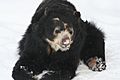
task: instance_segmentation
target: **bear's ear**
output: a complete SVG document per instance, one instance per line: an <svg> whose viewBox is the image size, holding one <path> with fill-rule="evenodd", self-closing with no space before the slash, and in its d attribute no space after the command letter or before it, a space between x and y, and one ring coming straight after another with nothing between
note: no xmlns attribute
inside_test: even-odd
<svg viewBox="0 0 120 80"><path fill-rule="evenodd" d="M74 11L73 14L75 16L78 18L82 17L81 16L80 12L76 11Z"/></svg>

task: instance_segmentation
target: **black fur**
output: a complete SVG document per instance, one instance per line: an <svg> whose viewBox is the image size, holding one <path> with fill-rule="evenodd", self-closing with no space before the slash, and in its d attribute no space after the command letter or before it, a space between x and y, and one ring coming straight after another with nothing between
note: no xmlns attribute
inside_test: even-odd
<svg viewBox="0 0 120 80"><path fill-rule="evenodd" d="M46 74L44 76L41 80L70 80L75 76L75 72L78 66L80 60L82 60L88 67L88 60L93 57L103 58L102 59L104 62L105 60L105 49L104 36L103 32L95 27L95 25L88 22L87 21L85 22L80 18L80 14L71 3L65 0L44 0L40 5L36 11L32 19L31 23L26 31L26 32L23 37L19 44L19 53L20 57L15 66L13 70L13 72L12 76L14 79L15 80L38 80L32 77L41 73L42 73L43 70L47 70L52 71L54 72L49 72L50 75ZM70 24L74 29L75 35L74 33L74 38L73 43L68 51L63 51L65 52L59 51L52 53L54 54L49 54L47 50L47 46L49 45L45 40L45 38L51 38L52 35L51 34L53 29L51 19L55 17L58 17L62 19L64 21Z"/></svg>

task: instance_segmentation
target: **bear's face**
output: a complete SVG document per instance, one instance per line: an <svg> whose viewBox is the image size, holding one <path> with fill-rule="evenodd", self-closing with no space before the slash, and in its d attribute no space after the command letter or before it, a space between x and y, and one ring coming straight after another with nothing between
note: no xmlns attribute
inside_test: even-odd
<svg viewBox="0 0 120 80"><path fill-rule="evenodd" d="M49 44L51 48L55 51L62 50L60 51L65 51L69 50L70 47L73 42L74 29L73 28L71 24L70 26L70 24L63 21L59 18L58 17L52 18L52 26L50 25L52 28L52 30L50 32L51 32L53 33L49 33L49 30L49 28L46 33L50 35L46 38L46 40Z"/></svg>

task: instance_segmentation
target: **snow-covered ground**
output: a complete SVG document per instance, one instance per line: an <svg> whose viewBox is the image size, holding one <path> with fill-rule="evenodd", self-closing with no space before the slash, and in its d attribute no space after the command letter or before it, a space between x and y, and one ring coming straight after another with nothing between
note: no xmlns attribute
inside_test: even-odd
<svg viewBox="0 0 120 80"><path fill-rule="evenodd" d="M76 6L77 10L81 12L82 18L82 19L90 21L94 21L94 23L104 31L106 36L106 56L107 66L107 70L100 72L95 72L91 71L84 65L80 65L76 73L79 74L72 80L120 80L120 0L68 0L71 2ZM34 13L39 4L40 4L41 0L0 0L0 72L0 80L13 80L11 76L13 67L18 58L17 51L18 42L21 38L26 29L29 24Z"/></svg>

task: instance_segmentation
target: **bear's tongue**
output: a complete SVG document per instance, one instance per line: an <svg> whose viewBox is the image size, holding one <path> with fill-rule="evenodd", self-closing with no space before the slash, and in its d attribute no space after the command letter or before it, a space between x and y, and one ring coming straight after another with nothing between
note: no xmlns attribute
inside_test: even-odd
<svg viewBox="0 0 120 80"><path fill-rule="evenodd" d="M69 37L65 37L67 38L62 39L62 43L63 47L67 47L70 43L70 41Z"/></svg>

